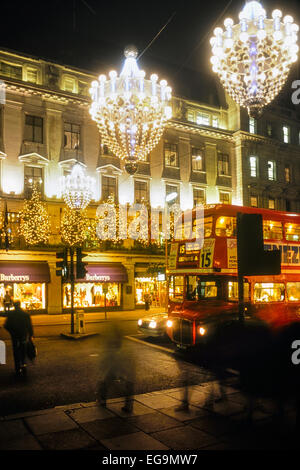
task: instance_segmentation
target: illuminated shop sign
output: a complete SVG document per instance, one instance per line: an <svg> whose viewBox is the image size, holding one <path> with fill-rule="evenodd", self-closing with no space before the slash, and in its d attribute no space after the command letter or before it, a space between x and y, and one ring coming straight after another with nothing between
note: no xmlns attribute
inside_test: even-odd
<svg viewBox="0 0 300 470"><path fill-rule="evenodd" d="M111 277L107 275L102 275L92 274L87 273L85 278L87 282L88 281L94 281L105 282L109 282L111 279Z"/></svg>
<svg viewBox="0 0 300 470"><path fill-rule="evenodd" d="M30 276L28 275L22 275L6 274L0 273L0 282L25 282L23 283L30 281Z"/></svg>

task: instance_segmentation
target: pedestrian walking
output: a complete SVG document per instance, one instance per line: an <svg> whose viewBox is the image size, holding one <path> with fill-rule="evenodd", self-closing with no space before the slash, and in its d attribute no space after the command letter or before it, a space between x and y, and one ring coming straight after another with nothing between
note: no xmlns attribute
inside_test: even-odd
<svg viewBox="0 0 300 470"><path fill-rule="evenodd" d="M9 312L4 327L11 335L16 375L19 376L26 376L26 352L27 342L32 340L33 334L33 330L30 315L21 309L20 302L18 301L13 302L14 310Z"/></svg>
<svg viewBox="0 0 300 470"><path fill-rule="evenodd" d="M104 350L100 366L102 376L102 380L100 382L97 395L99 404L106 407L107 396L109 391L121 393L121 395L125 396L125 402L122 411L131 413L133 406L133 400L135 376L135 366L134 359L122 346L122 333L119 326L116 322L111 322L108 327L107 334L104 340Z"/></svg>
<svg viewBox="0 0 300 470"><path fill-rule="evenodd" d="M7 289L4 296L4 311L5 313L9 312L12 305L12 298Z"/></svg>

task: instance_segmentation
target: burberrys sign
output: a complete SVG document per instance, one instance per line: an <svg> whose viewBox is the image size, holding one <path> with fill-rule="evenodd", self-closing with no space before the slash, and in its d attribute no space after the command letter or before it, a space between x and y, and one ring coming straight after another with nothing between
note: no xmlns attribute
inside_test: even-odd
<svg viewBox="0 0 300 470"><path fill-rule="evenodd" d="M30 279L29 275L15 275L11 274L7 275L2 273L0 273L0 282L28 282Z"/></svg>
<svg viewBox="0 0 300 470"><path fill-rule="evenodd" d="M88 281L98 281L107 282L111 280L111 277L107 275L102 275L92 274L92 275L87 273L85 279Z"/></svg>

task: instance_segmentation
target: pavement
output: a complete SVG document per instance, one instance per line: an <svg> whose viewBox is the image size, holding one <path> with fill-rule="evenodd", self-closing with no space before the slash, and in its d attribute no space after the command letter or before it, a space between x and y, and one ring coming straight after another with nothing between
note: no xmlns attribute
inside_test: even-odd
<svg viewBox="0 0 300 470"><path fill-rule="evenodd" d="M248 421L245 406L248 402L246 397L237 388L237 379L234 377L227 380L223 388L225 392L225 399L219 399L218 382L213 381L191 386L189 390L189 410L177 410L178 406L182 405L184 388L167 389L133 396L133 412L123 412L124 398L109 399L105 408L96 402L78 403L41 410L0 417L0 450L64 450L133 451L142 450L146 451L191 450L285 450L298 449L300 436L295 433L295 411L291 402L287 406L283 421L277 422L274 417L274 404L269 400L261 400L255 404L252 422Z"/></svg>
<svg viewBox="0 0 300 470"><path fill-rule="evenodd" d="M86 312L84 316L86 323L94 323L106 321L117 320L136 320L144 316L164 312L167 310L162 307L153 307L147 311L145 309L125 310L111 311L107 311L106 319L104 311L98 312ZM63 314L48 314L38 315L32 314L31 318L33 326L45 326L71 324L71 314L61 313ZM5 320L5 316L0 316L0 327L4 325Z"/></svg>

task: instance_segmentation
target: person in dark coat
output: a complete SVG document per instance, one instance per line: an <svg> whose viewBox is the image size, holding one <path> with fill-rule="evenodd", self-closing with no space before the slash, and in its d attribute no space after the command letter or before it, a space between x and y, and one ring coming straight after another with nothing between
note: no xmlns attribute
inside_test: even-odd
<svg viewBox="0 0 300 470"><path fill-rule="evenodd" d="M14 310L9 312L5 323L4 328L10 333L12 341L14 358L15 365L15 369L17 376L26 375L26 345L27 341L33 337L33 330L30 315L21 309L19 301L13 302Z"/></svg>

